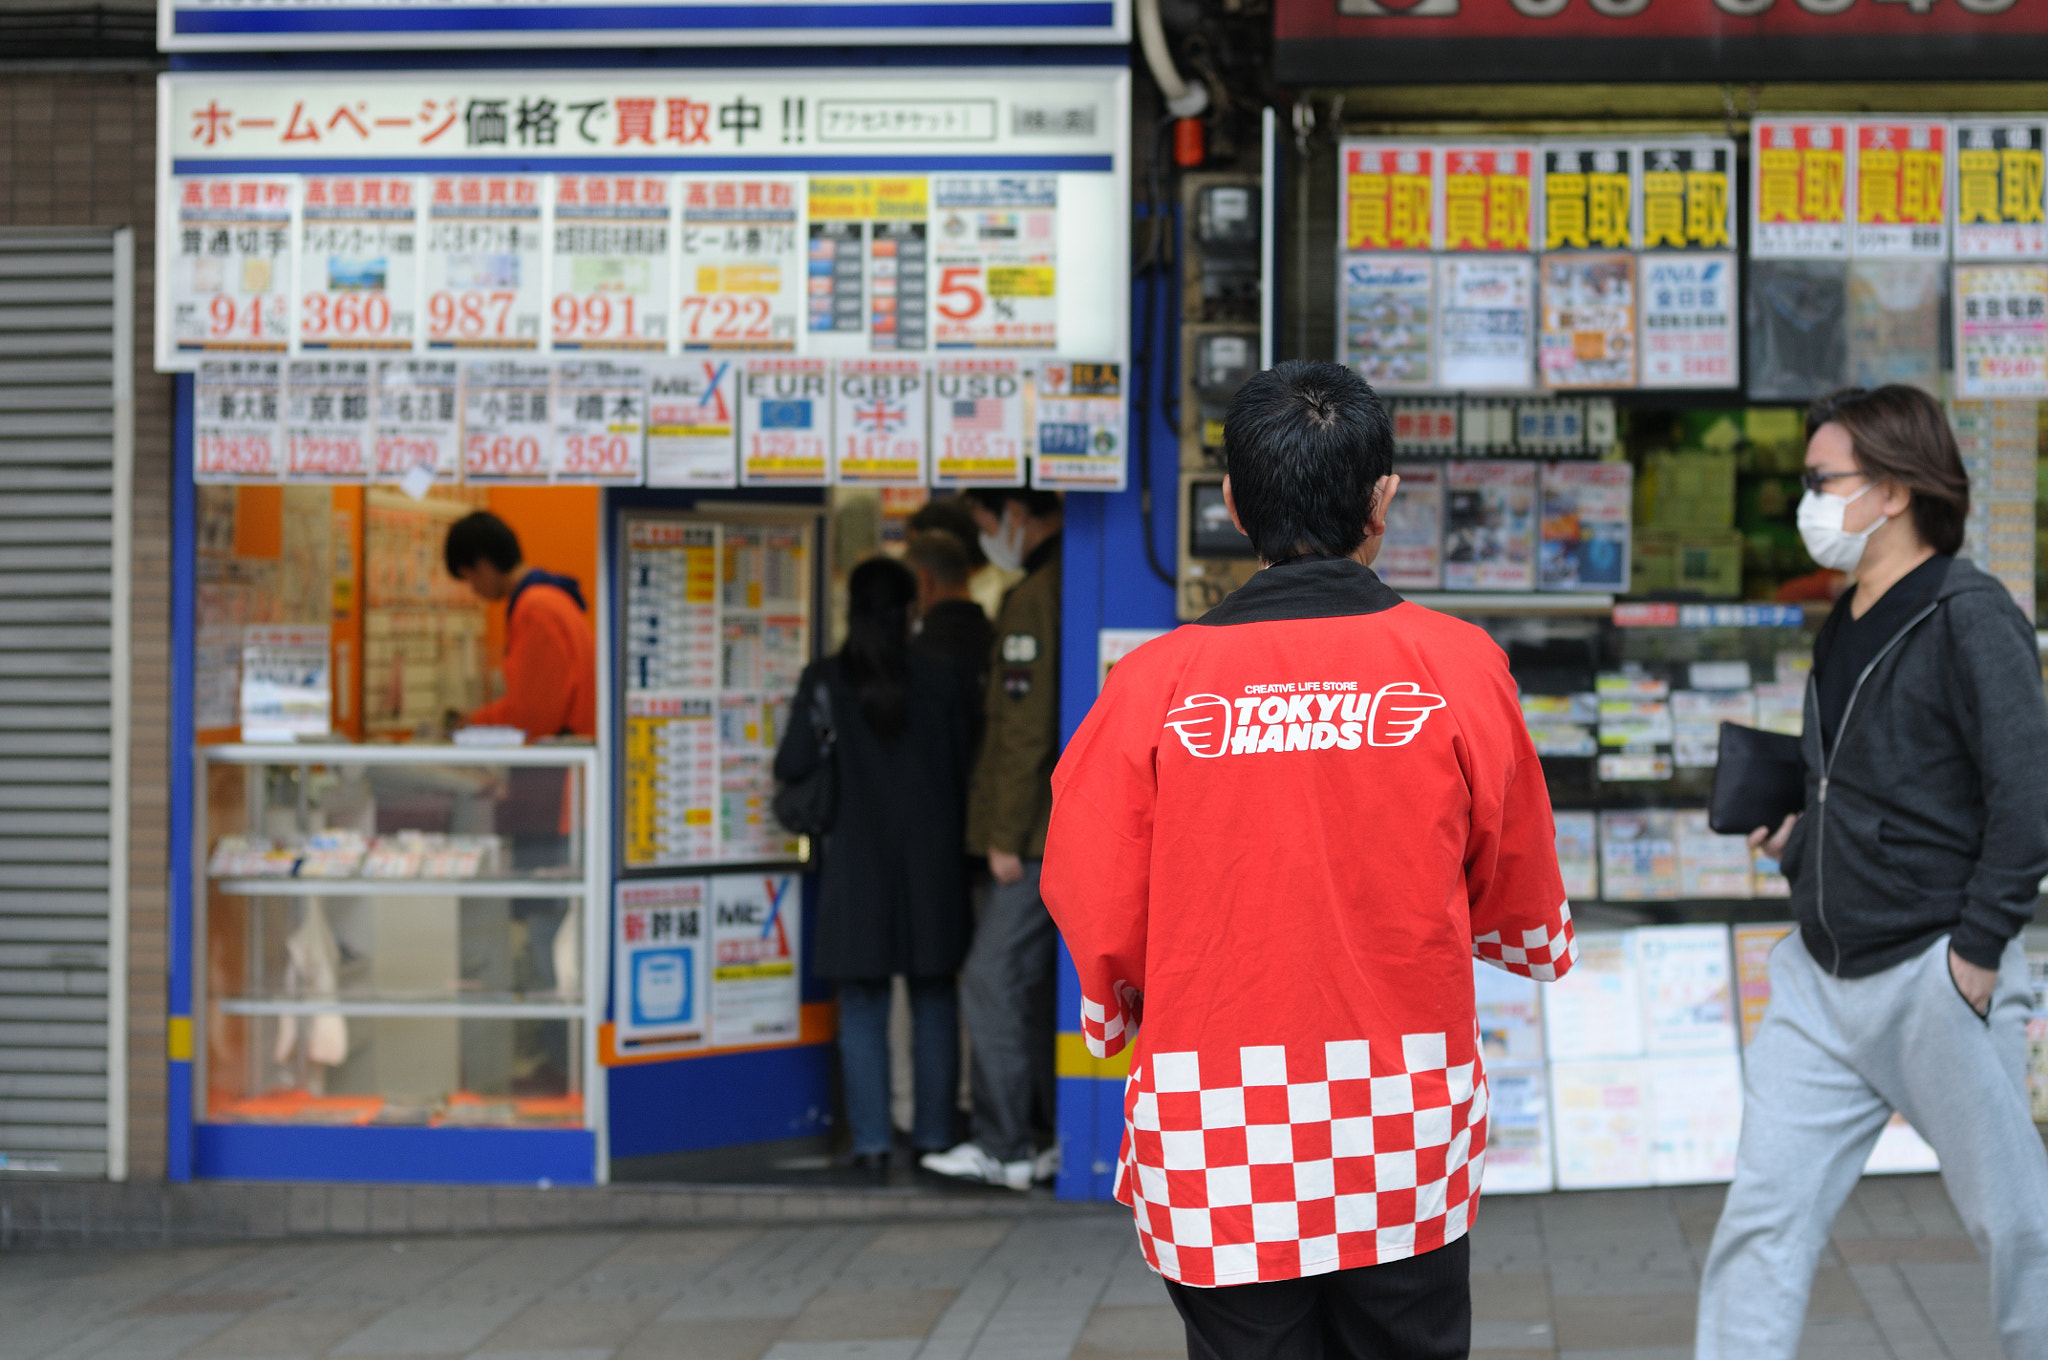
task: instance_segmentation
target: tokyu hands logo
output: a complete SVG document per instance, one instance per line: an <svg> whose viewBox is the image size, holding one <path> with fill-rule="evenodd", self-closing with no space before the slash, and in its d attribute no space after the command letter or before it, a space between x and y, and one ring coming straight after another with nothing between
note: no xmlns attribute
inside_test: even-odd
<svg viewBox="0 0 2048 1360"><path fill-rule="evenodd" d="M1249 694L1234 700L1215 694L1193 694L1166 716L1165 727L1172 729L1190 754L1203 759L1235 754L1404 746L1413 742L1432 713L1446 706L1446 700L1411 681L1389 683L1376 691L1361 691L1352 686L1256 686L1252 689L1288 691Z"/></svg>

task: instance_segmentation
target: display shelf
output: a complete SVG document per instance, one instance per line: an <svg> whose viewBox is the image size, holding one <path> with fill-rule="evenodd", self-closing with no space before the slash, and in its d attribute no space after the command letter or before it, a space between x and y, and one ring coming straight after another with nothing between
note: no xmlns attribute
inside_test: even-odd
<svg viewBox="0 0 2048 1360"><path fill-rule="evenodd" d="M575 767L596 754L593 744L563 741L516 747L488 747L422 743L401 745L311 742L288 745L223 744L204 748L206 760L221 764L299 766L308 765L373 765L413 767L452 766Z"/></svg>
<svg viewBox="0 0 2048 1360"><path fill-rule="evenodd" d="M1402 593L1404 600L1443 612L1470 613L1561 613L1606 614L1613 608L1615 596L1610 593L1576 593L1414 591Z"/></svg>
<svg viewBox="0 0 2048 1360"><path fill-rule="evenodd" d="M591 890L581 877L561 880L499 879L222 878L210 880L214 890L225 895L251 897L420 897L554 899L586 898Z"/></svg>
<svg viewBox="0 0 2048 1360"><path fill-rule="evenodd" d="M586 1007L582 1000L532 1001L494 1000L458 1001L414 1001L330 998L290 999L222 998L215 1003L220 1013L229 1015L306 1017L320 1015L364 1017L443 1018L471 1020L500 1019L583 1019Z"/></svg>

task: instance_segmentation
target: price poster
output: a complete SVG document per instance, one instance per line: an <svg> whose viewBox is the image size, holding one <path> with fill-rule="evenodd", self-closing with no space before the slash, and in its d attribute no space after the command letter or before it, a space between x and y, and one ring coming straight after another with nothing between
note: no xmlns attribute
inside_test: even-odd
<svg viewBox="0 0 2048 1360"><path fill-rule="evenodd" d="M1639 262L1641 277L1641 386L1652 388L1725 388L1737 385L1736 260L1731 253L1689 255L1645 254Z"/></svg>
<svg viewBox="0 0 2048 1360"><path fill-rule="evenodd" d="M1453 147L1444 148L1443 249L1453 252L1526 252L1532 248L1531 236L1535 151L1531 146L1491 147Z"/></svg>
<svg viewBox="0 0 2048 1360"><path fill-rule="evenodd" d="M1120 366L1113 363L1047 363L1038 367L1032 484L1037 489L1122 491L1126 485L1126 413Z"/></svg>
<svg viewBox="0 0 2048 1360"><path fill-rule="evenodd" d="M1434 269L1430 255L1346 255L1340 260L1341 298L1345 359L1375 389L1414 390L1435 386L1434 343Z"/></svg>
<svg viewBox="0 0 2048 1360"><path fill-rule="evenodd" d="M1439 260L1438 386L1447 388L1524 390L1531 386L1535 347L1535 266L1528 257L1466 256Z"/></svg>
<svg viewBox="0 0 2048 1360"><path fill-rule="evenodd" d="M1343 221L1343 249L1347 252L1429 250L1436 247L1435 220L1436 180L1442 150L1431 144L1409 145L1346 142L1341 148Z"/></svg>
<svg viewBox="0 0 2048 1360"><path fill-rule="evenodd" d="M1954 124L1954 254L1958 259L2041 258L2048 255L2048 225L2044 225L2044 140L2048 127L2039 122L1961 121Z"/></svg>
<svg viewBox="0 0 2048 1360"><path fill-rule="evenodd" d="M1544 232L1542 249L1624 249L1634 244L1634 187L1638 153L1633 146L1545 146L1542 150Z"/></svg>
<svg viewBox="0 0 2048 1360"><path fill-rule="evenodd" d="M453 360L388 359L378 361L375 385L375 423L373 429L373 476L380 481L402 481L409 487L433 481L454 481L460 471L459 368Z"/></svg>
<svg viewBox="0 0 2048 1360"><path fill-rule="evenodd" d="M800 987L797 968L800 946L800 879L794 874L733 874L711 878L713 905L712 1043L721 1047L790 1042L800 1034Z"/></svg>
<svg viewBox="0 0 2048 1360"><path fill-rule="evenodd" d="M842 359L834 374L834 414L835 452L832 478L839 484L880 484L923 485L927 478L927 396L925 374L919 361L911 359Z"/></svg>
<svg viewBox="0 0 2048 1360"><path fill-rule="evenodd" d="M301 350L412 349L416 333L418 227L413 179L405 177L313 177L303 181L298 338Z"/></svg>
<svg viewBox="0 0 2048 1360"><path fill-rule="evenodd" d="M324 736L331 731L332 673L330 659L330 631L326 625L254 625L245 629L241 671L240 710L241 740L249 742L292 742L303 736Z"/></svg>
<svg viewBox="0 0 2048 1360"><path fill-rule="evenodd" d="M552 478L559 483L638 485L642 479L642 456L646 411L646 373L638 364L584 361L560 364L555 374Z"/></svg>
<svg viewBox="0 0 2048 1360"><path fill-rule="evenodd" d="M551 411L552 369L548 364L526 361L473 361L465 366L463 378L463 467L465 480L543 482L549 477L548 454L554 438Z"/></svg>
<svg viewBox="0 0 2048 1360"><path fill-rule="evenodd" d="M1636 385L1636 258L1631 254L1546 255L1542 261L1542 326L1539 344L1539 367L1544 384L1552 389L1623 388Z"/></svg>
<svg viewBox="0 0 2048 1360"><path fill-rule="evenodd" d="M932 487L949 490L975 486L1014 487L1024 485L1026 428L1022 369L1015 360L981 359L940 359L932 371L931 415Z"/></svg>
<svg viewBox="0 0 2048 1360"><path fill-rule="evenodd" d="M1750 252L1756 258L1843 258L1849 253L1847 148L1852 126L1846 122L1758 119L1752 120L1751 167L1752 174Z"/></svg>
<svg viewBox="0 0 2048 1360"><path fill-rule="evenodd" d="M194 480L201 483L276 480L283 471L284 442L280 396L282 361L273 359L214 359L202 360L194 379Z"/></svg>
<svg viewBox="0 0 2048 1360"><path fill-rule="evenodd" d="M741 377L741 485L827 485L829 480L831 397L827 363L820 358L768 358L749 361Z"/></svg>
<svg viewBox="0 0 2048 1360"><path fill-rule="evenodd" d="M1957 395L1964 397L2048 397L2048 264L1960 265L1954 269Z"/></svg>
<svg viewBox="0 0 2048 1360"><path fill-rule="evenodd" d="M558 351L661 351L667 349L671 210L668 177L651 175L557 175L554 180L551 322L553 347Z"/></svg>
<svg viewBox="0 0 2048 1360"><path fill-rule="evenodd" d="M285 387L286 481L333 482L362 481L368 476L371 453L371 363L365 360L294 359L287 362Z"/></svg>
<svg viewBox="0 0 2048 1360"><path fill-rule="evenodd" d="M928 181L921 177L812 179L808 183L808 333L827 344L811 348L840 354L925 349L930 277L927 233Z"/></svg>
<svg viewBox="0 0 2048 1360"><path fill-rule="evenodd" d="M170 264L171 337L177 351L193 352L233 350L283 352L288 342L289 291L293 274L293 184L292 179L239 178L184 178L171 182L176 199L177 248Z"/></svg>
<svg viewBox="0 0 2048 1360"><path fill-rule="evenodd" d="M1655 143L1638 148L1641 159L1641 247L1645 250L1734 250L1735 198L1732 188L1735 163L1735 145L1727 141Z"/></svg>
<svg viewBox="0 0 2048 1360"><path fill-rule="evenodd" d="M803 181L790 176L728 179L684 178L679 185L681 220L679 231L680 289L679 334L683 350L793 351L806 311L806 275L800 218Z"/></svg>
<svg viewBox="0 0 2048 1360"><path fill-rule="evenodd" d="M613 984L615 1037L622 1050L689 1049L702 1046L708 1034L710 951L708 947L709 881L701 877L624 881L617 884L613 948L614 971Z"/></svg>
<svg viewBox="0 0 2048 1360"><path fill-rule="evenodd" d="M541 345L544 304L544 245L540 177L539 176L437 176L428 180L426 243L421 262L427 319L427 343L433 349L537 349Z"/></svg>
<svg viewBox="0 0 2048 1360"><path fill-rule="evenodd" d="M1536 463L1519 461L1454 461L1447 465L1445 482L1443 588L1455 590L1532 590L1536 583L1538 505Z"/></svg>
<svg viewBox="0 0 2048 1360"><path fill-rule="evenodd" d="M1853 173L1856 208L1853 253L1860 257L1947 257L1948 249L1946 196L1949 127L1944 121L1882 120L1856 124L1856 161Z"/></svg>
<svg viewBox="0 0 2048 1360"><path fill-rule="evenodd" d="M729 358L693 358L649 360L645 481L649 486L726 488L737 484L737 420L739 362Z"/></svg>
<svg viewBox="0 0 2048 1360"><path fill-rule="evenodd" d="M940 349L1052 349L1057 343L1056 178L1044 177L937 178L931 181L936 287L932 304L934 345Z"/></svg>
<svg viewBox="0 0 2048 1360"><path fill-rule="evenodd" d="M626 698L625 855L628 866L708 863L717 860L718 750L714 694L628 693ZM713 648L709 654L715 663L715 635L702 639ZM679 638L662 641L688 646L695 639ZM637 588L628 594L637 599L643 592Z"/></svg>

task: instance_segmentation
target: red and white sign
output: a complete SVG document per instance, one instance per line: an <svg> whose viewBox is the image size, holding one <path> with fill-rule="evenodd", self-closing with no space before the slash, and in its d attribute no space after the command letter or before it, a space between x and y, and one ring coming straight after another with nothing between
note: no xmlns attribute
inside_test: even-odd
<svg viewBox="0 0 2048 1360"><path fill-rule="evenodd" d="M921 485L926 481L927 393L922 363L913 359L841 360L834 375L834 480L841 484L884 484Z"/></svg>

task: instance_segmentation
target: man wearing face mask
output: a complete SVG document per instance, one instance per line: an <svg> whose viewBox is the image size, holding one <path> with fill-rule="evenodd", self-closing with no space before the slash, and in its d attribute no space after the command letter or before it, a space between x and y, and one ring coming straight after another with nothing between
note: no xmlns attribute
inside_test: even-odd
<svg viewBox="0 0 2048 1360"><path fill-rule="evenodd" d="M946 1152L927 1155L921 1165L938 1174L1025 1190L1056 1168L1036 1153L1033 1104L1050 1119L1054 1099L1053 1030L1056 931L1038 890L1051 802L1051 776L1059 755L1058 645L1060 624L1062 503L1058 493L1018 488L970 492L982 550L994 565L1025 572L998 611L986 698L985 735L968 794L967 849L987 856L992 884L978 914L975 937L959 981L962 1016L970 1040L973 1137Z"/></svg>
<svg viewBox="0 0 2048 1360"><path fill-rule="evenodd" d="M1750 837L1782 860L1799 928L1772 952L1770 1005L1745 1058L1745 1106L1737 1169L1702 1275L1697 1360L1790 1360L1799 1344L1813 1272L1832 1225L1890 1114L1896 1109L1934 1146L1953 1205L1990 1269L1992 1306L2007 1360L2048 1360L2048 1158L2029 1116L2023 1033L2032 1003L2020 933L2033 915L2048 860L2048 718L2033 627L2001 584L1958 556L1970 489L1941 406L1918 389L1893 386L1841 391L1812 408L1799 530L1816 562L1856 576L1817 637L1805 708L1806 810Z"/></svg>

